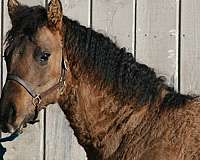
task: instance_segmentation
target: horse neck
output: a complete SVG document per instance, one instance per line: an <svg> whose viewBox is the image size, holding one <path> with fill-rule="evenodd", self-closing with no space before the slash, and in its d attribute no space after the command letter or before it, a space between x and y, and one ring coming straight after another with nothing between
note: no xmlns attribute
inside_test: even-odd
<svg viewBox="0 0 200 160"><path fill-rule="evenodd" d="M96 86L82 80L76 85L68 84L66 92L62 99L59 103L67 118L70 122L70 124L74 131L75 135L78 139L79 143L84 147L89 157L98 156L104 159L106 158L116 151L125 133L131 129L132 130L141 122L143 117L146 113L147 107L143 107L138 111L135 110L133 104L122 106L114 100L114 98L108 94L105 90L99 90Z"/></svg>
<svg viewBox="0 0 200 160"><path fill-rule="evenodd" d="M77 138L79 142L84 148L86 152L89 159L94 159L95 156L98 159L105 159L111 155L116 151L120 144L125 133L135 128L141 122L143 118L146 113L147 107L141 107L137 111L134 103L130 103L126 105L122 105L117 101L115 97L109 94L108 89L101 89L98 85L98 74L92 73L84 73L84 66L81 66L79 59L72 52L79 50L76 45L71 44L73 40L69 40L66 38L74 39L74 35L66 36L65 43L66 48L64 48L64 52L66 55L70 69L66 75L67 84L66 91L63 95L58 102L60 105L70 123L70 124L74 131L74 133ZM73 31L69 32L70 28L66 27L68 33L73 35ZM91 83L93 78L95 82Z"/></svg>

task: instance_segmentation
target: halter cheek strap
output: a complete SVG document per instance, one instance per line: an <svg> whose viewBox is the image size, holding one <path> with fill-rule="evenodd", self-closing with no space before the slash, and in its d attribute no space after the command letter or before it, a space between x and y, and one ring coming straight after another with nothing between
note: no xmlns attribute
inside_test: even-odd
<svg viewBox="0 0 200 160"><path fill-rule="evenodd" d="M65 62L63 58L62 59L62 65L61 76L58 82L59 83L57 83L45 91L41 93L40 94L35 91L30 83L25 80L24 80L18 76L13 74L8 74L7 76L7 80L12 80L16 82L22 86L32 97L32 101L33 105L37 108L39 108L40 103L41 103L43 98L52 93L54 90L59 89L60 93L60 95L62 95L64 91L65 85L65 79L67 67Z"/></svg>
<svg viewBox="0 0 200 160"><path fill-rule="evenodd" d="M29 82L26 81L22 79L18 76L13 74L8 74L7 76L7 80L12 80L18 83L22 86L24 87L24 90L25 88L27 92L33 97L39 96L38 95L34 89L32 87Z"/></svg>

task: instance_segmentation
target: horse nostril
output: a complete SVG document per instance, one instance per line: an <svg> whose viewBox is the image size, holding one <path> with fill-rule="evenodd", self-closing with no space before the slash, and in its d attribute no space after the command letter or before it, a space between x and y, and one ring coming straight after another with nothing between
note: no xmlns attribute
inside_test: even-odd
<svg viewBox="0 0 200 160"><path fill-rule="evenodd" d="M4 124L0 124L0 131L4 132L5 133L12 133L16 130L15 129L12 125L3 123Z"/></svg>
<svg viewBox="0 0 200 160"><path fill-rule="evenodd" d="M1 124L0 127L0 131L5 132L3 133L7 133L9 131L7 126L5 124Z"/></svg>

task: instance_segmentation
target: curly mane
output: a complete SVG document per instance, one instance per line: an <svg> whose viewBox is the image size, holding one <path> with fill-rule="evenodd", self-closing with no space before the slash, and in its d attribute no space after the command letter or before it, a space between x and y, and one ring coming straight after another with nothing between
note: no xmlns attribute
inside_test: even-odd
<svg viewBox="0 0 200 160"><path fill-rule="evenodd" d="M154 103L160 94L161 90L165 88L169 92L166 96L161 104L163 106L179 106L183 104L188 100L192 99L192 97L187 95L183 95L177 92L172 88L165 85L165 77L157 77L153 69L144 64L137 63L131 52L126 52L126 48L120 48L107 37L100 33L96 32L90 28L87 28L81 25L76 21L71 20L64 16L65 32L65 47L70 50L73 55L69 55L78 61L73 63L80 63L82 68L84 68L86 73L91 73L93 71L94 77L98 77L98 81L101 88L108 86L112 87L111 93L116 96L119 97L121 102L125 103L133 99L134 99L140 104L149 104ZM95 79L89 78L95 81Z"/></svg>
<svg viewBox="0 0 200 160"><path fill-rule="evenodd" d="M45 8L41 6L39 6L29 7L24 5L20 5L17 10L15 15L12 20L12 28L7 32L6 37L5 43L6 45L6 49L4 55L6 59L6 61L9 61L11 59L13 51L18 45L18 48L21 44L22 40L26 37L30 40L32 41L38 29L39 28L43 26L47 25L47 13Z"/></svg>

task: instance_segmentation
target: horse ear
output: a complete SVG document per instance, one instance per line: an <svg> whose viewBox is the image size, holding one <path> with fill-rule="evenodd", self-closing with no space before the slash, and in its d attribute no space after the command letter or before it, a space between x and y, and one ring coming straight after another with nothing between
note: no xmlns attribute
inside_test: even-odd
<svg viewBox="0 0 200 160"><path fill-rule="evenodd" d="M7 7L8 5L8 12L11 19L12 22L12 18L13 19L17 9L20 5L20 3L16 0L8 0Z"/></svg>
<svg viewBox="0 0 200 160"><path fill-rule="evenodd" d="M61 0L51 0L48 6L48 24L50 28L50 29L61 31L62 27L62 20L63 16L62 5L60 1Z"/></svg>

